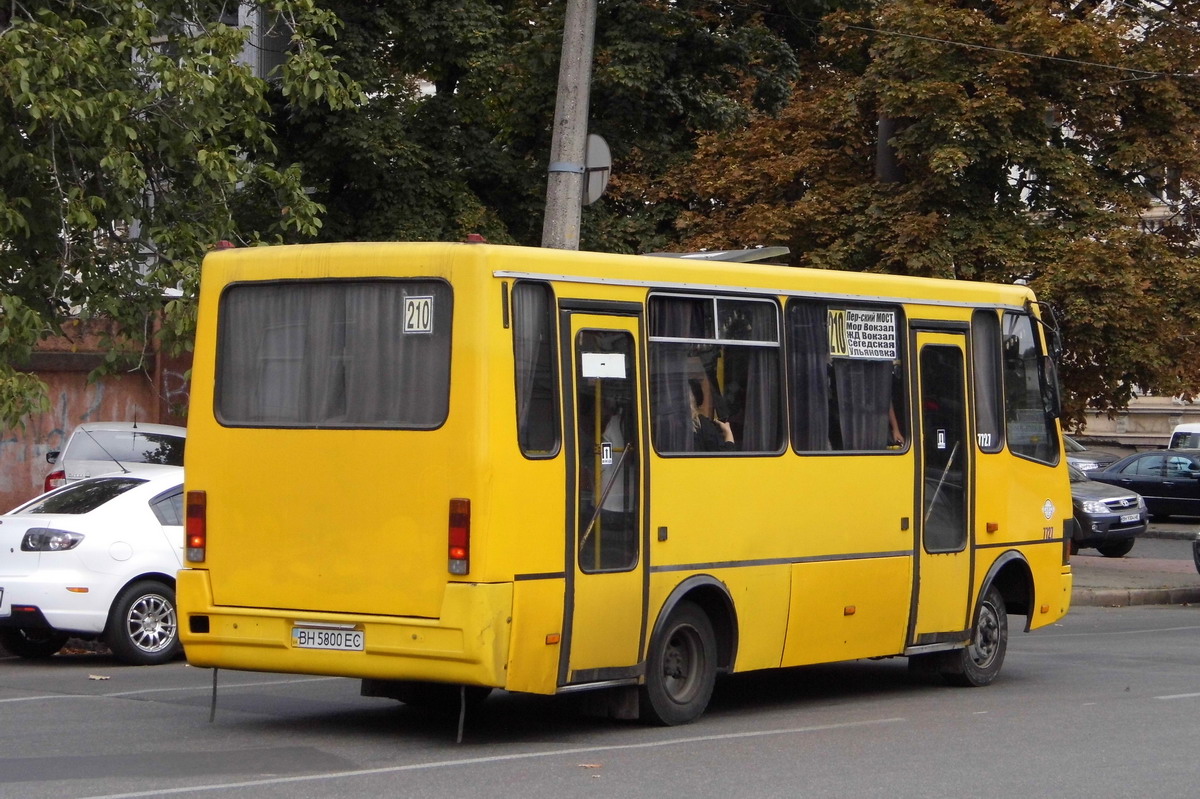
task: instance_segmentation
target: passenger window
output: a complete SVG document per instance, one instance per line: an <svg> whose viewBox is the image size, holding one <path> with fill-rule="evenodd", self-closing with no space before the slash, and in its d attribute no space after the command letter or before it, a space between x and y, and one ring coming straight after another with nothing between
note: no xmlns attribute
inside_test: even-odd
<svg viewBox="0 0 1200 799"><path fill-rule="evenodd" d="M512 298L518 440L523 453L530 457L551 457L557 453L560 439L559 408L556 390L557 380L554 345L554 305L551 290L545 283L521 282L514 287Z"/></svg>
<svg viewBox="0 0 1200 799"><path fill-rule="evenodd" d="M783 446L783 423L778 306L772 300L680 295L655 295L649 301L650 379L653 441L658 452L668 454L778 453Z"/></svg>
<svg viewBox="0 0 1200 799"><path fill-rule="evenodd" d="M975 402L976 444L981 451L991 453L1000 452L1004 446L1002 376L1001 340L999 317L995 310L980 310L973 313L971 334L972 358L975 387Z"/></svg>
<svg viewBox="0 0 1200 799"><path fill-rule="evenodd" d="M150 506L160 524L167 525L180 526L184 524L183 492L182 486L163 492L150 501Z"/></svg>
<svg viewBox="0 0 1200 799"><path fill-rule="evenodd" d="M787 306L788 380L791 409L792 444L797 452L902 450L908 443L899 334L901 315L898 308L887 306L847 306L813 301L792 301Z"/></svg>
<svg viewBox="0 0 1200 799"><path fill-rule="evenodd" d="M1162 476L1164 473L1164 457L1159 455L1153 455L1135 461L1127 471L1140 475L1157 476Z"/></svg>
<svg viewBox="0 0 1200 799"><path fill-rule="evenodd" d="M1177 478L1187 476L1193 467L1191 463L1187 458L1175 456L1168 459L1166 470L1166 477L1171 478Z"/></svg>

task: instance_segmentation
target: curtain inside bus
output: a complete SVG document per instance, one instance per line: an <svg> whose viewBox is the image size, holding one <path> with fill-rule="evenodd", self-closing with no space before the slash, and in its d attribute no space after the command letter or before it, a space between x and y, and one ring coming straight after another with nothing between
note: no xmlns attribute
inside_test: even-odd
<svg viewBox="0 0 1200 799"><path fill-rule="evenodd" d="M216 370L216 413L223 424L295 427L375 427L432 428L444 423L448 411L452 294L450 287L441 281L348 280L340 281L297 281L237 284L222 294ZM404 317L418 307L428 311L426 320L415 325Z"/></svg>

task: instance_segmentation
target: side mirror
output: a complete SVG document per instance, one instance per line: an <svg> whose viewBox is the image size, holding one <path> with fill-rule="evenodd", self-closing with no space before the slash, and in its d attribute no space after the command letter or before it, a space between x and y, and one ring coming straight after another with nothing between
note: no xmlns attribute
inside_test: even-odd
<svg viewBox="0 0 1200 799"><path fill-rule="evenodd" d="M55 450L53 451L49 451L46 455L46 462L51 465L55 465L57 461L61 451Z"/></svg>

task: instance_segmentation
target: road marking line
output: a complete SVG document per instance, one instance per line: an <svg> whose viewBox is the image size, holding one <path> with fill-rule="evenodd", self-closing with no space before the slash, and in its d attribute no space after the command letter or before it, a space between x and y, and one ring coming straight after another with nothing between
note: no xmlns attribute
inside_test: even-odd
<svg viewBox="0 0 1200 799"><path fill-rule="evenodd" d="M1155 699L1168 700L1200 697L1200 692L1195 693L1190 693L1158 696L1154 697Z"/></svg>
<svg viewBox="0 0 1200 799"><path fill-rule="evenodd" d="M86 797L83 799L128 799L231 789L241 789L258 786L275 785L443 768L563 756L589 755L604 752L638 750L705 742L789 735L896 723L906 721L902 716L867 721L836 723L772 730L675 738L661 741L581 747L537 752L531 752L437 761L396 766L296 776L230 782Z"/></svg>
<svg viewBox="0 0 1200 799"><path fill-rule="evenodd" d="M207 694L211 693L211 686L193 687L175 687L144 689L91 695L87 694L72 695L68 694L43 695L0 699L0 704L44 700L86 699L118 698L145 694L187 691ZM338 677L311 677L305 678L259 682L220 684L219 689L223 691L240 688L249 688L346 679Z"/></svg>

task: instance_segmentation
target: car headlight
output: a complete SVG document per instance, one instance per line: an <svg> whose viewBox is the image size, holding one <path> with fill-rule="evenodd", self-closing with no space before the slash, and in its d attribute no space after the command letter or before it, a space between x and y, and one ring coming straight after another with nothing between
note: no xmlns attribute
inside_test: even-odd
<svg viewBox="0 0 1200 799"><path fill-rule="evenodd" d="M1098 463L1090 461L1082 461L1074 464L1080 471L1088 471L1097 469L1099 465Z"/></svg>
<svg viewBox="0 0 1200 799"><path fill-rule="evenodd" d="M75 548L85 537L81 534L47 528L35 528L26 532L21 543L21 550L45 552L50 551L63 551Z"/></svg>
<svg viewBox="0 0 1200 799"><path fill-rule="evenodd" d="M1084 500L1081 504L1081 508L1085 513L1094 514L1099 514L1110 513L1111 510L1104 502L1095 500Z"/></svg>

